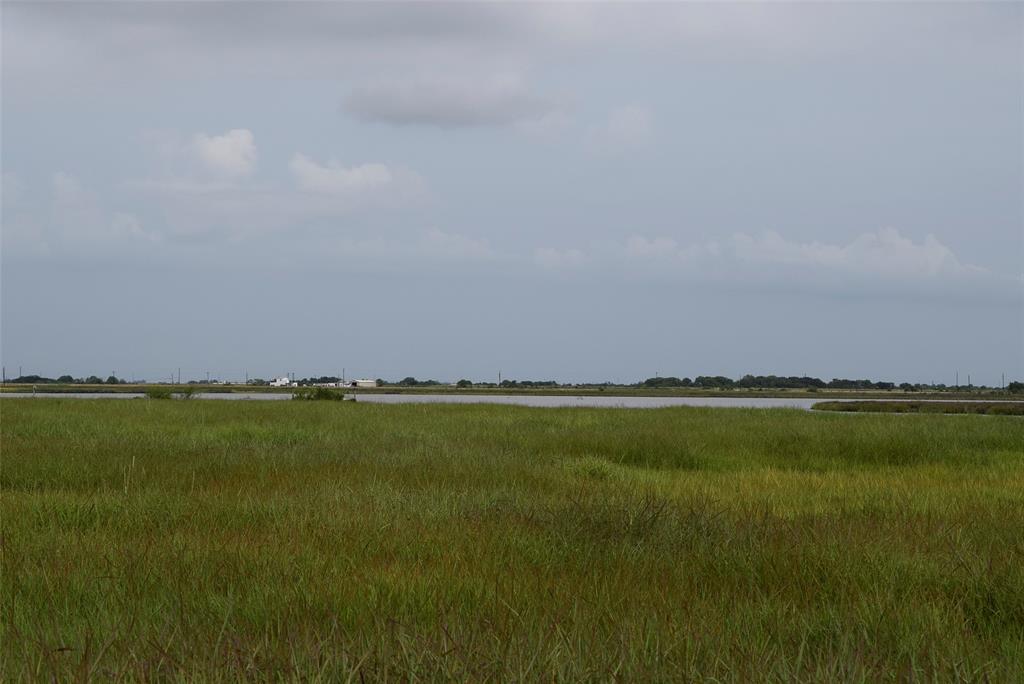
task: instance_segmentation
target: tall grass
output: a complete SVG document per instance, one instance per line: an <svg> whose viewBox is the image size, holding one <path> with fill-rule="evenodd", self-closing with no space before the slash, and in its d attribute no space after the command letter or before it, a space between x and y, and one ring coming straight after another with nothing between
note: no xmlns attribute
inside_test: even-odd
<svg viewBox="0 0 1024 684"><path fill-rule="evenodd" d="M504 406L375 405L328 402L114 402L39 399L2 402L3 581L0 679L89 679L593 679L844 680L909 679L1024 680L1024 421L1014 417L814 414L789 410L695 409L534 409Z"/></svg>
<svg viewBox="0 0 1024 684"><path fill-rule="evenodd" d="M852 412L918 413L975 414L1024 416L1024 401L1013 402L1004 400L995 402L977 401L849 401L842 402L830 401L815 403L812 408L816 410Z"/></svg>

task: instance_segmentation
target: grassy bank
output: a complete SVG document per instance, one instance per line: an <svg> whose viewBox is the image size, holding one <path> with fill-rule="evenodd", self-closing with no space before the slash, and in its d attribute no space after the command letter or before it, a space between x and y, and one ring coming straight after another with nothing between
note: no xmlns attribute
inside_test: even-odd
<svg viewBox="0 0 1024 684"><path fill-rule="evenodd" d="M848 415L781 410L699 409L541 409L480 405L376 405L347 402L93 402L43 399L1 403L3 569L0 680L89 678L278 679L687 679L749 680L1024 679L1024 421L1012 417Z"/></svg>
<svg viewBox="0 0 1024 684"><path fill-rule="evenodd" d="M1016 402L1005 401L997 402L974 401L968 402L945 401L941 402L903 401L868 401L860 402L854 401L840 402L830 401L813 404L813 410L850 412L889 413L922 413L1024 416L1024 401Z"/></svg>

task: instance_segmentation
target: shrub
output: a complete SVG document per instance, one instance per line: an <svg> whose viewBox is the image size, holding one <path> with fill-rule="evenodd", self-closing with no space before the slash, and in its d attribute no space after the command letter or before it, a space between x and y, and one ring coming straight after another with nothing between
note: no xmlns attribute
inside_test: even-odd
<svg viewBox="0 0 1024 684"><path fill-rule="evenodd" d="M339 391L324 387L316 387L308 389L304 389L293 393L292 400L309 401L316 401L320 400L335 401L339 401L344 399L344 393Z"/></svg>
<svg viewBox="0 0 1024 684"><path fill-rule="evenodd" d="M151 399L172 399L173 397L171 390L166 387L150 387L145 390L145 396Z"/></svg>

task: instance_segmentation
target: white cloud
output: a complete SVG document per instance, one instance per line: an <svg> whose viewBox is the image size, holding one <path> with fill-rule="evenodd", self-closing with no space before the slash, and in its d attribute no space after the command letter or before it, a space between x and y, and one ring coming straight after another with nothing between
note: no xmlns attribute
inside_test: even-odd
<svg viewBox="0 0 1024 684"><path fill-rule="evenodd" d="M442 231L438 229L430 229L426 234L421 243L424 252L433 256L459 260L474 261L486 261L496 259L497 255L486 240L474 238L459 234Z"/></svg>
<svg viewBox="0 0 1024 684"><path fill-rule="evenodd" d="M625 253L628 257L639 259L653 259L670 263L680 263L691 262L703 256L718 256L720 248L717 242L680 246L673 238L661 237L651 239L638 235L633 235L626 240Z"/></svg>
<svg viewBox="0 0 1024 684"><path fill-rule="evenodd" d="M775 231L767 231L756 237L743 233L733 236L733 248L736 256L741 262L810 267L866 276L888 276L900 278L915 278L984 273L984 268L961 264L951 250L930 234L918 244L891 228L865 233L844 246L813 241L801 243L787 240Z"/></svg>
<svg viewBox="0 0 1024 684"><path fill-rule="evenodd" d="M526 122L538 122L560 110L555 100L532 93L520 76L500 76L474 80L454 78L395 81L384 81L357 87L344 99L343 106L345 111L360 120L398 125L427 125L447 128L490 125L503 125Z"/></svg>
<svg viewBox="0 0 1024 684"><path fill-rule="evenodd" d="M217 136L197 135L192 139L191 148L201 163L208 169L222 175L234 177L248 175L255 169L257 154L253 133L247 129L232 129L223 135Z"/></svg>
<svg viewBox="0 0 1024 684"><path fill-rule="evenodd" d="M159 241L159 235L146 229L135 214L123 211L111 211L104 206L97 194L86 188L75 175L61 171L51 175L49 197L36 211L19 213L11 217L4 216L3 240L18 253L37 256L67 255L76 258L116 255L139 245Z"/></svg>
<svg viewBox="0 0 1024 684"><path fill-rule="evenodd" d="M59 207L80 207L91 206L96 200L93 194L85 191L78 179L70 174L62 171L53 174L51 178L52 187L55 204Z"/></svg>
<svg viewBox="0 0 1024 684"><path fill-rule="evenodd" d="M549 247L541 247L534 250L533 259L534 263L544 268L552 270L567 270L578 269L587 263L588 257L582 250L571 248L562 250Z"/></svg>
<svg viewBox="0 0 1024 684"><path fill-rule="evenodd" d="M756 236L740 232L724 243L713 241L683 243L670 236L648 237L634 234L619 242L598 242L564 249L540 248L533 251L531 261L547 270L564 272L585 270L662 280L676 280L735 289L797 289L822 293L888 295L897 293L938 296L980 296L990 299L1021 298L1023 276L999 274L962 261L932 234L917 242L892 228L862 234L846 244L792 241L771 230Z"/></svg>
<svg viewBox="0 0 1024 684"><path fill-rule="evenodd" d="M591 146L598 151L613 153L628 151L646 146L651 142L654 132L654 117L648 108L637 105L629 105L614 109L609 113L606 121L589 129L587 139Z"/></svg>
<svg viewBox="0 0 1024 684"><path fill-rule="evenodd" d="M370 163L352 167L344 167L337 161L332 159L325 164L319 164L302 153L295 153L288 165L298 187L304 191L328 194L346 194L378 189L391 184L394 179L394 175L387 165L380 163Z"/></svg>

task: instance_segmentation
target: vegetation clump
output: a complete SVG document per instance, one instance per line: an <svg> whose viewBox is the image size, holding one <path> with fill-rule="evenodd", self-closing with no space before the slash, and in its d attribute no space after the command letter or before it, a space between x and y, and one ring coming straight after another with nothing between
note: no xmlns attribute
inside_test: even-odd
<svg viewBox="0 0 1024 684"><path fill-rule="evenodd" d="M302 401L342 401L345 397L343 392L333 389L325 387L312 387L298 390L292 394L292 399Z"/></svg>

